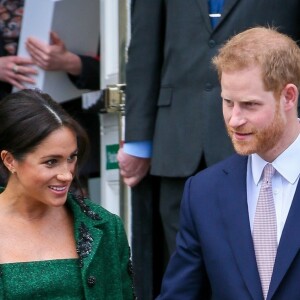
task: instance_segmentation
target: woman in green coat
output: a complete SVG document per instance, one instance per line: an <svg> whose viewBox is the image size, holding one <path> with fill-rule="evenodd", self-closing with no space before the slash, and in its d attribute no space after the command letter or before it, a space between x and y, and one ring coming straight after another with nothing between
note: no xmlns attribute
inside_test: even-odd
<svg viewBox="0 0 300 300"><path fill-rule="evenodd" d="M77 169L86 153L88 142L84 130L48 95L34 90L25 90L5 97L0 104L0 117L1 121L0 132L0 168L7 173L7 186L1 189L0 200L0 299L98 299L108 300L135 299L134 295L129 247L121 220L101 207L84 198L75 186Z"/></svg>

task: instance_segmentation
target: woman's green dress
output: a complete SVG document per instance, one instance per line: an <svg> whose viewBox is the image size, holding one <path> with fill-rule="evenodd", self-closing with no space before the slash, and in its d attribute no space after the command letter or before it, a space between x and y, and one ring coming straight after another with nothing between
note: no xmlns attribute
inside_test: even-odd
<svg viewBox="0 0 300 300"><path fill-rule="evenodd" d="M20 299L24 300L47 299L80 300L84 299L82 282L80 269L78 259L60 259L56 260L51 260L27 262L10 263L0 264L0 280L3 292L3 300L16 300Z"/></svg>

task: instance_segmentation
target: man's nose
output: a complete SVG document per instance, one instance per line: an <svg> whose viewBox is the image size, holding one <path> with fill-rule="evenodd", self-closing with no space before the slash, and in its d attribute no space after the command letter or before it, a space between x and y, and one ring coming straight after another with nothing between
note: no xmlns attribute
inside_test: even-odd
<svg viewBox="0 0 300 300"><path fill-rule="evenodd" d="M231 127L236 128L244 124L246 121L245 117L242 110L241 109L238 105L234 105L232 109L228 124Z"/></svg>

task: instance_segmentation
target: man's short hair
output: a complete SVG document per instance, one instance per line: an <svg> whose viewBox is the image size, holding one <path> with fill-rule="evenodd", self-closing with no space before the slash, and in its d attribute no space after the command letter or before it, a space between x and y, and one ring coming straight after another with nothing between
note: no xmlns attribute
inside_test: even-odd
<svg viewBox="0 0 300 300"><path fill-rule="evenodd" d="M273 91L276 96L279 96L283 88L289 83L295 84L299 90L300 84L300 50L296 42L288 36L278 32L275 28L257 27L246 30L230 38L219 51L218 55L213 58L213 62L221 79L222 72L229 72L243 69L254 66L260 66L262 73L262 78L267 91Z"/></svg>

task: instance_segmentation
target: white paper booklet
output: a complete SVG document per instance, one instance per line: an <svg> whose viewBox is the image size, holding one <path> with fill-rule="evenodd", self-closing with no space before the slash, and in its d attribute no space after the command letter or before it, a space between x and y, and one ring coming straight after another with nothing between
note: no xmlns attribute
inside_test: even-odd
<svg viewBox="0 0 300 300"><path fill-rule="evenodd" d="M45 42L50 43L50 31L56 32L65 43L67 49L77 54L88 55L97 55L100 33L100 22L99 17L100 13L99 4L99 0L25 0L24 12L18 50L18 55L28 57L29 55L25 47L26 40L29 36L33 36ZM87 90L78 90L72 83L65 72L57 71L45 71L39 68L35 86L31 84L25 84L29 88L38 88L45 92L50 94L57 102L63 102L77 97Z"/></svg>

